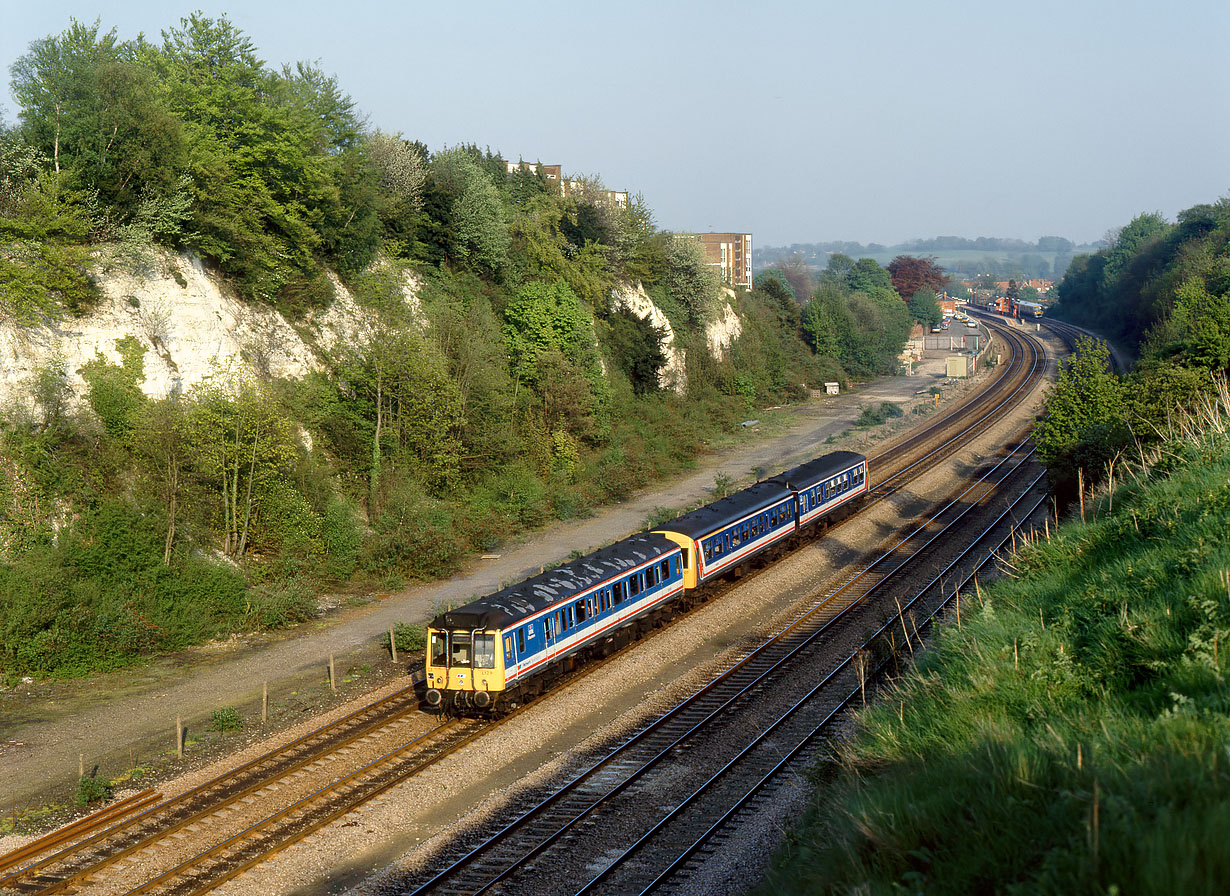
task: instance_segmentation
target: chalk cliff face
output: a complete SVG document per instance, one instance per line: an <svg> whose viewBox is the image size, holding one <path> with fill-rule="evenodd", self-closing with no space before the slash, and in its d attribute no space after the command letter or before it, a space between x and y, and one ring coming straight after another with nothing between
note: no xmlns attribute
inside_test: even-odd
<svg viewBox="0 0 1230 896"><path fill-rule="evenodd" d="M66 371L73 404L84 399L86 387L79 370L98 353L112 363L121 363L115 342L125 337L135 337L145 347L143 392L153 399L188 390L214 372L229 365L244 365L262 374L280 377L298 377L321 367L320 351L332 351L341 343L363 342L371 322L342 284L335 281L336 298L329 308L308 318L297 329L274 310L251 305L236 298L192 256L160 255L154 271L142 277L115 271L99 277L103 299L92 313L47 326L23 327L0 321L0 406L32 408L32 384L39 370L58 364ZM405 300L420 321L416 281L408 273L403 280Z"/></svg>
<svg viewBox="0 0 1230 896"><path fill-rule="evenodd" d="M115 342L132 336L145 348L143 393L156 399L187 391L216 372L229 367L245 367L263 376L294 378L321 368L325 355L335 355L345 347L366 344L374 331L372 318L339 281L334 280L335 298L328 308L314 313L293 325L275 310L242 302L193 256L162 254L147 275L111 272L99 277L102 300L91 313L52 324L26 327L0 320L0 407L34 412L33 385L40 371L56 366L66 372L70 406L82 403L88 390L79 370L99 353L112 364L122 363ZM685 357L669 321L639 285L621 287L614 295L616 304L649 321L664 333L662 348L668 362L660 373L661 386L681 393L686 389ZM707 325L705 333L710 353L719 358L741 334L741 324L730 303L724 303L719 317ZM402 274L402 295L409 311L425 330L428 326L418 298L420 285L411 273Z"/></svg>
<svg viewBox="0 0 1230 896"><path fill-rule="evenodd" d="M638 283L635 287L626 285L615 291L613 296L616 308L626 309L638 317L646 319L663 333L661 347L667 361L659 373L660 387L682 394L686 389L686 351L677 345L676 335L667 317L653 302L646 293L642 285ZM711 355L719 359L727 352L742 333L742 324L734 309L735 293L725 288L719 315L705 326L706 344Z"/></svg>
<svg viewBox="0 0 1230 896"><path fill-rule="evenodd" d="M709 323L706 328L706 339L710 354L719 359L727 352L742 333L742 327L741 322L734 310L733 304L735 299L734 291L724 287L723 292L725 300L717 318Z"/></svg>
<svg viewBox="0 0 1230 896"><path fill-rule="evenodd" d="M675 334L667 317L653 302L646 293L642 285L638 283L635 287L625 285L614 292L615 308L622 308L642 319L646 319L664 335L661 341L661 348L667 362L659 372L659 383L661 388L669 389L681 394L686 390L685 351L677 346Z"/></svg>

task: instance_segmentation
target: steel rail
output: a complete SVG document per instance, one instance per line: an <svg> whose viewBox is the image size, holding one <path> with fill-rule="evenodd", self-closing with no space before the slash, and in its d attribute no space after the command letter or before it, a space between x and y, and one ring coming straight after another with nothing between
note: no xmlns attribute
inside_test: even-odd
<svg viewBox="0 0 1230 896"><path fill-rule="evenodd" d="M645 849L671 822L683 817L687 810L780 728L784 728L794 713L804 708L855 661L855 654L845 659L783 714L637 840L618 855L574 896L588 894L614 873L635 854ZM625 883L619 892L649 893L657 890L665 880L677 872L710 840L727 825L832 723L865 688L861 681L791 747L781 758L751 784L746 791L648 883L641 890L629 891ZM1008 508L1001 513L930 581L917 590L914 596L865 640L860 649L865 650L879 641L900 622L938 584L943 595L943 580L946 574L975 554L988 534L1000 527L1006 517L1026 501L1029 494L1046 475L1042 474L1026 485ZM1010 538L1025 525L1014 520L1007 535L969 571L954 590L954 595L978 574L984 566L994 560L994 551L1004 546ZM878 662L873 672L877 675L906 648L903 643ZM922 624L925 629L952 599L950 595L930 611ZM1045 502L1045 498L1035 502L1023 516L1026 521Z"/></svg>
<svg viewBox="0 0 1230 896"><path fill-rule="evenodd" d="M799 653L811 646L846 614L862 604L871 593L884 586L910 562L911 556L901 560L877 582L809 634L803 625L845 590L888 560L897 557L900 547L915 536L924 533L933 520L928 520L887 550L858 574L759 647L742 658L687 700L644 728L607 755L580 772L571 781L412 891L415 895L425 893L460 874L481 856L496 849L504 839L542 817L584 786L586 780L680 718L685 718L699 700L724 683L733 682L735 673L745 668L756 668L751 664L763 653L770 656L773 648L783 648L786 652L748 682L736 686L736 691L668 743L627 777L592 803L577 811L558 828L473 892L482 893L507 878L512 872L540 854L603 802L614 798L674 751L684 741L702 730L739 700L787 666ZM1005 466L1025 446L1017 446L960 495L930 515L935 519L955 507L960 507L955 519L929 537L925 544L932 544L975 507L977 502L961 505L961 500ZM802 639L792 647L781 647L792 634ZM1033 454L1030 448L1012 469L1016 469Z"/></svg>

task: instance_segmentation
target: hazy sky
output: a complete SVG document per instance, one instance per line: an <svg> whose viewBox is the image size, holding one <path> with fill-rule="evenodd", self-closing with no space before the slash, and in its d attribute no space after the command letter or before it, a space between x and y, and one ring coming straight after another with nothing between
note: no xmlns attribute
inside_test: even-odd
<svg viewBox="0 0 1230 896"><path fill-rule="evenodd" d="M122 40L143 32L152 40L192 11L228 18L247 34L269 66L306 59L334 75L375 127L421 140L431 148L471 141L508 157L562 164L566 172L598 175L609 188L642 193L664 230L749 231L760 246L839 239L885 243L941 235L1096 240L1142 211L1174 213L1230 194L1230 4L1223 0L1067 0L1009 4L998 0L747 2L534 2L387 2L299 0L194 3L0 0L0 57L5 73L33 40L63 31L73 18L115 29ZM0 92L6 122L18 113L6 89Z"/></svg>

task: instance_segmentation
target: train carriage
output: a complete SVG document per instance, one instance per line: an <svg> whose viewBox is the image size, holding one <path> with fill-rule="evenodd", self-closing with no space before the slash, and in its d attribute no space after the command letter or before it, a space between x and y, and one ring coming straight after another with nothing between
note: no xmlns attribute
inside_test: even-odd
<svg viewBox="0 0 1230 896"><path fill-rule="evenodd" d="M684 584L687 589L693 589L736 569L757 555L775 546L796 532L794 495L788 488L779 482L762 482L666 523L654 530L675 542L683 551Z"/></svg>
<svg viewBox="0 0 1230 896"><path fill-rule="evenodd" d="M645 622L684 590L681 549L662 535L639 534L456 609L443 612L429 623L426 665L427 703L452 711L505 709L541 690L544 682L589 653L602 651L620 633Z"/></svg>
<svg viewBox="0 0 1230 896"><path fill-rule="evenodd" d="M822 520L826 524L849 514L868 492L866 457L855 452L843 451L829 454L797 466L770 479L789 489L796 497L797 523L801 531L810 529Z"/></svg>

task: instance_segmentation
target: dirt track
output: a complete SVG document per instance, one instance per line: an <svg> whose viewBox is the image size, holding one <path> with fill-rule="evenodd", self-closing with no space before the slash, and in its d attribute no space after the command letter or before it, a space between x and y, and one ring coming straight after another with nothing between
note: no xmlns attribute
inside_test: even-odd
<svg viewBox="0 0 1230 896"><path fill-rule="evenodd" d="M695 471L659 485L586 520L559 523L505 547L497 559L477 560L451 580L410 587L361 606L336 609L322 618L276 637L235 639L176 654L139 669L80 682L23 685L0 694L0 812L21 811L51 802L68 803L82 764L87 772L97 766L101 777L116 778L138 765L158 776L173 773L175 717L182 717L190 735L206 740L189 748L187 762L198 762L323 709L404 672L405 662L395 666L378 642L394 622L424 622L444 603L460 603L567 558L574 551L585 552L641 529L656 506L679 507L708 497L719 473L741 483L753 480L758 470L773 472L830 450L864 447L877 434L847 433L863 406L890 400L908 409L931 399L919 393L942 381L943 359L926 363L921 376L877 380L843 396L820 398L788 410L788 423L771 435L749 428L739 445L700 460ZM212 711L236 706L245 720L245 733L221 745L206 733ZM267 681L270 695L270 723L261 729L260 692ZM327 676L329 654L334 655L340 692L330 693Z"/></svg>

